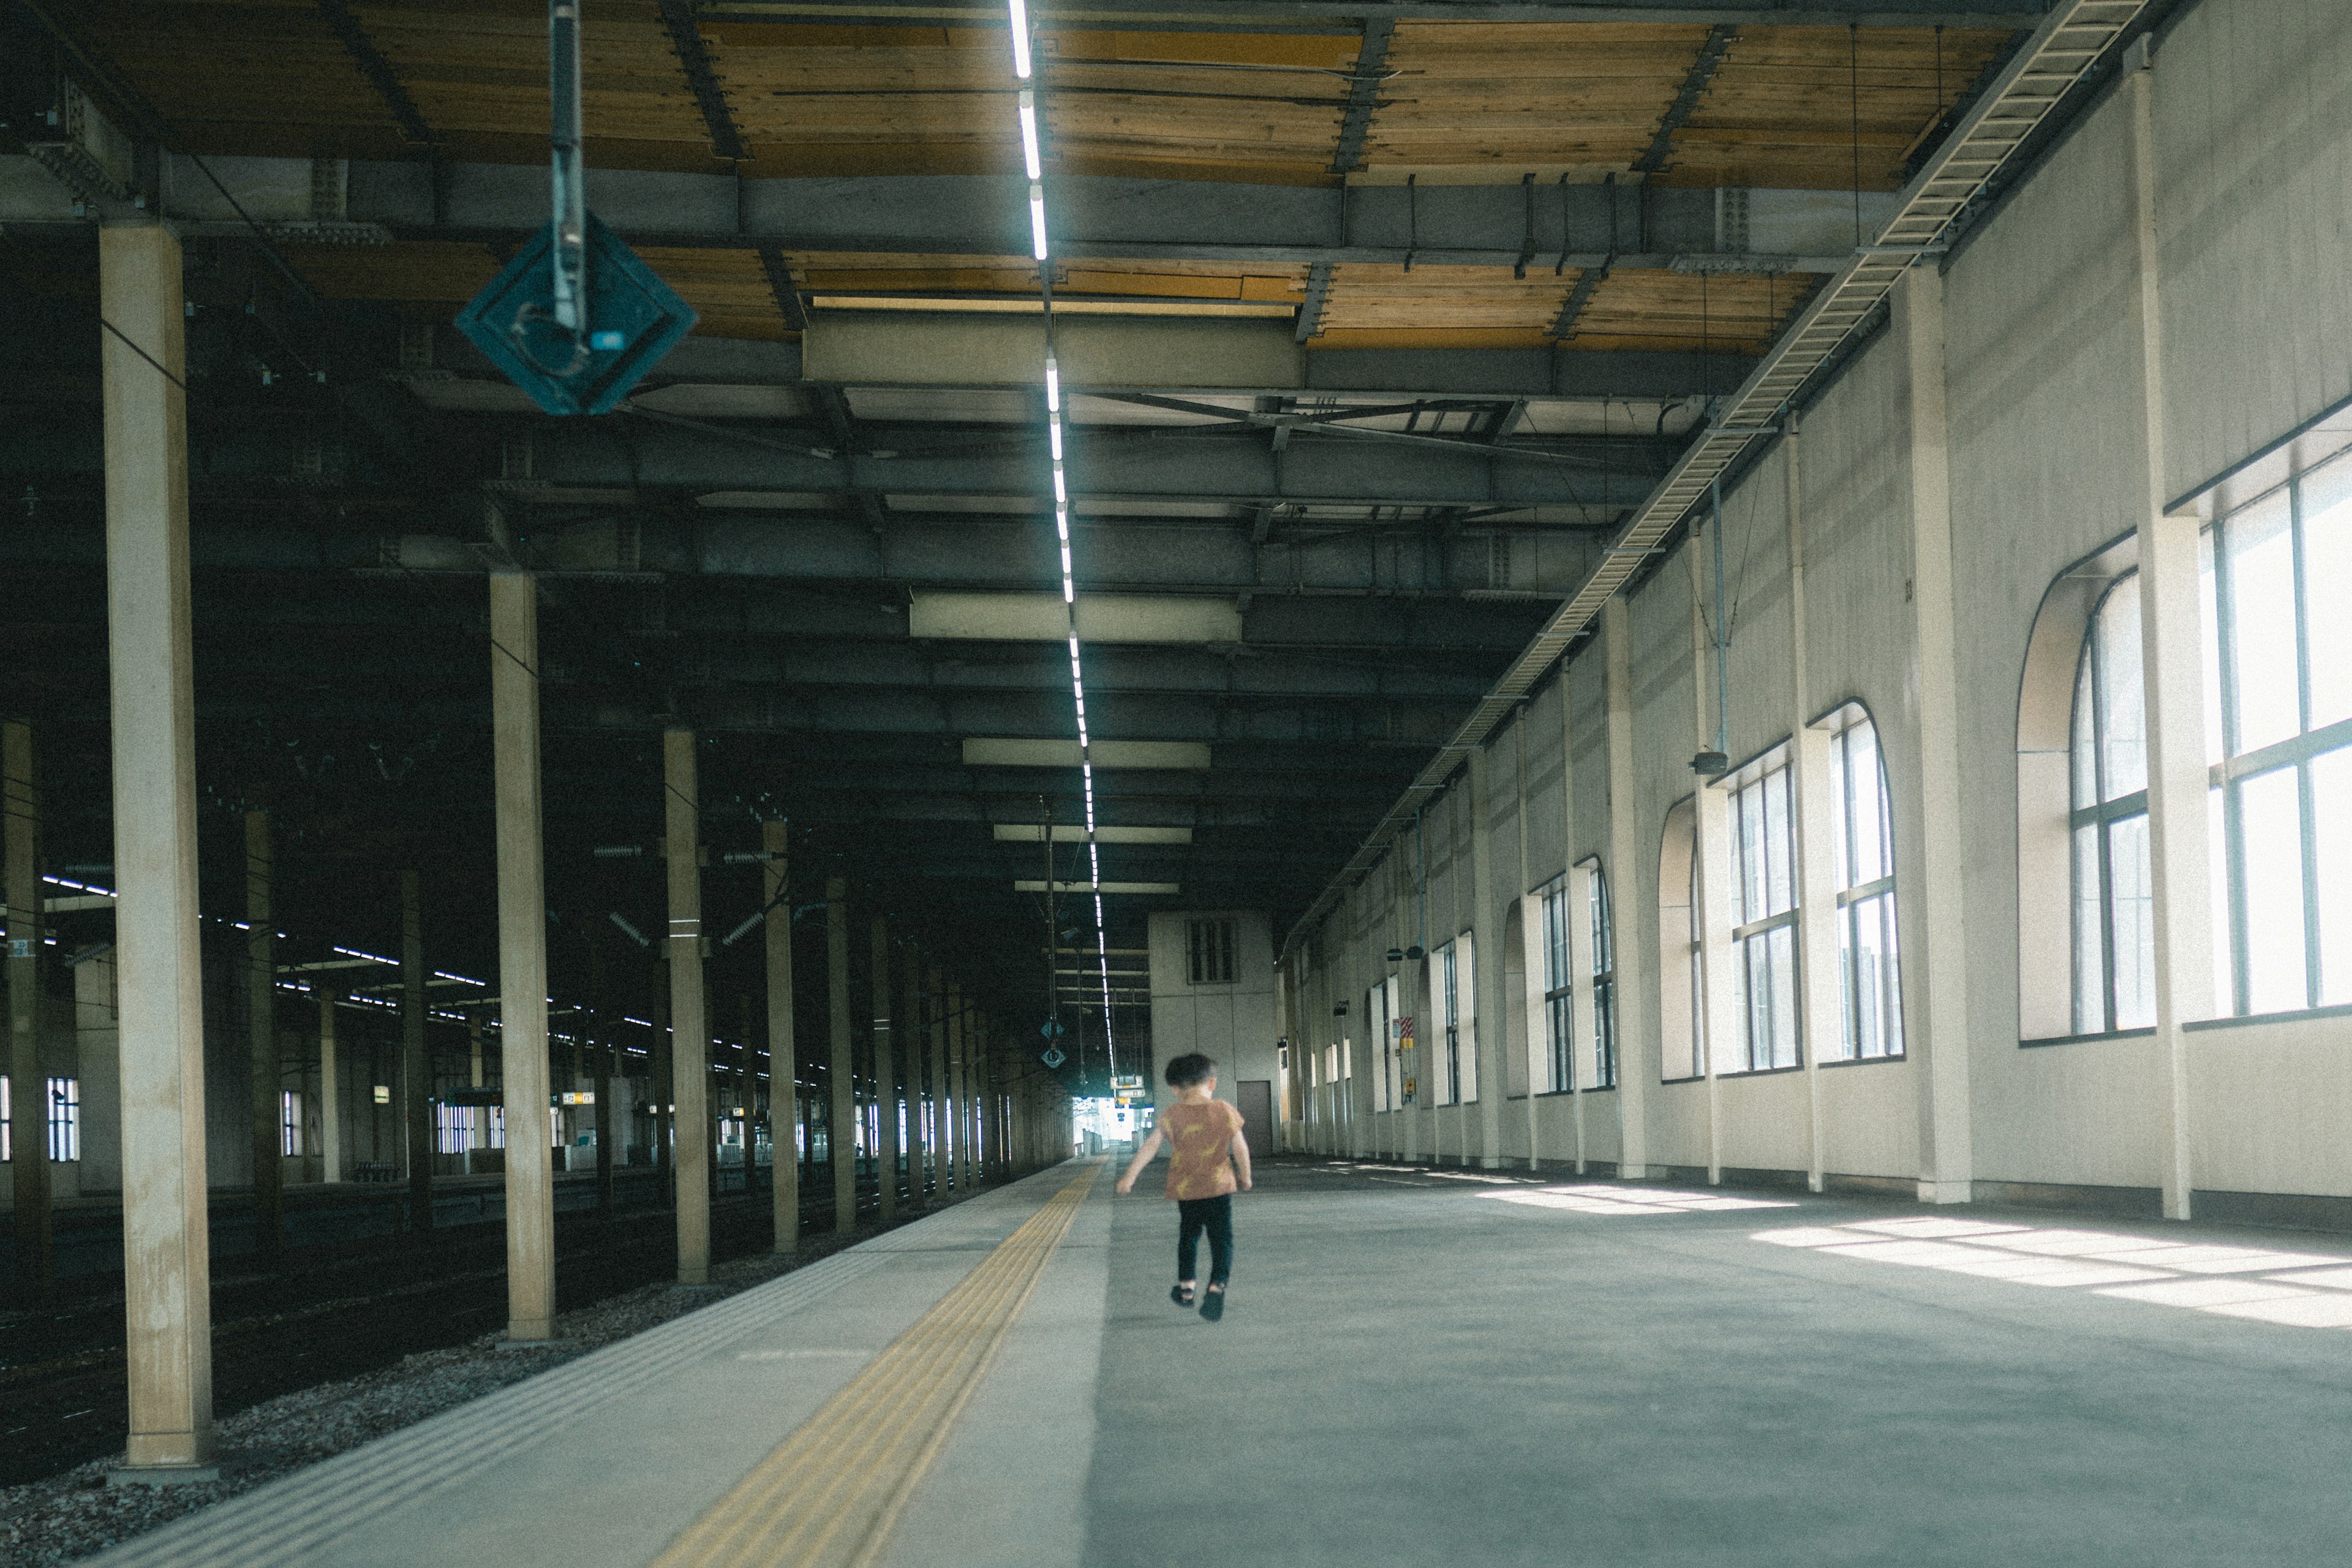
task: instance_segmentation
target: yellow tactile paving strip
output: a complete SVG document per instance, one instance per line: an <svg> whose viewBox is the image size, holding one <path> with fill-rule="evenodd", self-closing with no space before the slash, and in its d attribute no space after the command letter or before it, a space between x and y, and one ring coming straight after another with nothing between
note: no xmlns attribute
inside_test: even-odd
<svg viewBox="0 0 2352 1568"><path fill-rule="evenodd" d="M655 1568L861 1568L878 1560L905 1503L937 1456L961 1409L981 1384L1099 1173L1097 1164L1072 1180L678 1538L656 1562Z"/></svg>

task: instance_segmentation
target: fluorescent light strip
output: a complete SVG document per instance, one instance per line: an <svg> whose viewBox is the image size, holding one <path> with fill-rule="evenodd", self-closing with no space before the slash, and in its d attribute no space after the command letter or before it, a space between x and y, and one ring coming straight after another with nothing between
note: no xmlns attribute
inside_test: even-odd
<svg viewBox="0 0 2352 1568"><path fill-rule="evenodd" d="M1100 969L1107 1053L1114 1074L1117 1067L1112 1022L1106 921L1101 898L1102 882L1080 644L1076 626L1075 580L1058 361L1053 351L1052 279L1041 270L1041 308L1046 337L1045 383L1051 468L1064 603L1070 615L1068 639L1074 715L1078 742L1086 808L1086 830ZM1050 258L1036 90L1024 84L1018 97L1018 116L1028 188L1028 205L1034 255L1041 263ZM1008 16L1016 77L1026 85L1033 72L1026 0L1009 0Z"/></svg>
<svg viewBox="0 0 2352 1568"><path fill-rule="evenodd" d="M1024 0L1009 0L1009 19L1015 73L1020 79L1026 81L1031 78L1032 68L1028 18Z"/></svg>

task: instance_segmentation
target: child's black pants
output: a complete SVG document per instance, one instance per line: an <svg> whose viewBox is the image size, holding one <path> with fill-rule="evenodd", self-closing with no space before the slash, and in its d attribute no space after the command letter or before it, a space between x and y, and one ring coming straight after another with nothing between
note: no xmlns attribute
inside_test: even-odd
<svg viewBox="0 0 2352 1568"><path fill-rule="evenodd" d="M1193 1279L1199 1238L1205 1229L1211 1247L1211 1285L1223 1285L1230 1278L1233 1253L1231 1194L1203 1199L1180 1200L1180 1237L1178 1247L1178 1279Z"/></svg>

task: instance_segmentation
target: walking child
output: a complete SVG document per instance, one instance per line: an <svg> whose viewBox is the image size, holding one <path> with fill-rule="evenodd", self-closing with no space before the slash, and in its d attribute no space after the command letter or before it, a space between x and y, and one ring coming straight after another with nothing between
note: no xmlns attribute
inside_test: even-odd
<svg viewBox="0 0 2352 1568"><path fill-rule="evenodd" d="M1118 1194L1131 1193L1139 1174L1166 1142L1171 1152L1165 1194L1179 1204L1178 1277L1171 1300L1185 1309L1195 1304L1197 1243L1205 1229L1211 1248L1211 1275L1198 1305L1202 1317L1213 1322L1222 1317L1232 1265L1232 1194L1252 1189L1252 1171L1242 1116L1233 1104L1214 1100L1216 1062L1201 1054L1186 1054L1171 1060L1164 1073L1167 1083L1180 1093L1177 1102L1161 1110L1156 1125L1117 1184Z"/></svg>

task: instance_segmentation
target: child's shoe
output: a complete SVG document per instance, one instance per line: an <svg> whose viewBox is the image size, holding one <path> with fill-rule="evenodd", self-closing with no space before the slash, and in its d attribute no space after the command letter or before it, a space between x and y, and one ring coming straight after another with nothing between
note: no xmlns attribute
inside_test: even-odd
<svg viewBox="0 0 2352 1568"><path fill-rule="evenodd" d="M1224 1307L1225 1292L1223 1287L1212 1285L1202 1296L1200 1307L1201 1315L1207 1321L1215 1321L1221 1320Z"/></svg>

